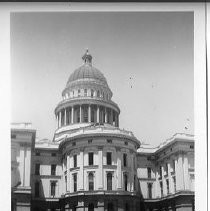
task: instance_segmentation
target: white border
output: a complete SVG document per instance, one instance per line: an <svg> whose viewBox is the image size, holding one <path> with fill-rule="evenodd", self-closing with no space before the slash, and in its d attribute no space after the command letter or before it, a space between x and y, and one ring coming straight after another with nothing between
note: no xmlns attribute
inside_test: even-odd
<svg viewBox="0 0 210 211"><path fill-rule="evenodd" d="M18 12L55 11L59 12L66 11L129 11L127 12L136 11L194 11L194 74L194 82L195 86L194 90L195 102L195 149L196 153L195 160L195 173L196 211L202 211L207 210L207 199L206 195L207 191L207 171L206 167L207 163L206 157L207 153L206 143L206 77L205 36L205 3L0 3L0 83L0 97L1 101L0 106L1 116L0 127L2 132L1 135L1 145L0 160L2 164L1 167L1 176L0 185L1 189L0 204L0 210L6 210L10 209L10 161L10 98L10 27L10 12ZM210 12L210 7L208 7L208 11Z"/></svg>

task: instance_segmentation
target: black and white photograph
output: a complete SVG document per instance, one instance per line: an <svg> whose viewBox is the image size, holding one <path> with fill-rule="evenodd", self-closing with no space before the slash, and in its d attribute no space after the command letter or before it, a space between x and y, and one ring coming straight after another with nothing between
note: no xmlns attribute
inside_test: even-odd
<svg viewBox="0 0 210 211"><path fill-rule="evenodd" d="M138 4L131 7L141 9L123 9L118 11L110 6L107 10L85 8L61 10L17 8L9 13L10 71L9 79L10 83L10 149L11 201L10 210L15 211L191 211L200 210L199 202L195 201L196 189L195 179L197 174L195 146L200 145L201 151L206 144L204 121L199 120L205 112L200 104L205 93L205 80L197 98L197 86L205 77L205 70L199 66L196 59L203 51L203 44L198 44L203 28L197 29L199 18L205 17L191 8L189 4L185 4L186 10L179 6L172 9L142 9ZM201 156L199 161L206 166L206 162ZM198 124L203 130L197 133ZM204 174L203 187L207 178ZM201 51L194 50L199 46ZM204 8L201 3L200 12ZM200 111L196 111L199 104Z"/></svg>

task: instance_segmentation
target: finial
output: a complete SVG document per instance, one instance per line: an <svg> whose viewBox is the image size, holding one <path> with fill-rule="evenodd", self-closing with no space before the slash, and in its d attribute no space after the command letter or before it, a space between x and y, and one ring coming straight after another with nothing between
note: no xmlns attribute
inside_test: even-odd
<svg viewBox="0 0 210 211"><path fill-rule="evenodd" d="M92 63L92 57L89 53L88 47L87 49L86 47L86 51L82 58L83 59L85 64L87 64L91 65Z"/></svg>

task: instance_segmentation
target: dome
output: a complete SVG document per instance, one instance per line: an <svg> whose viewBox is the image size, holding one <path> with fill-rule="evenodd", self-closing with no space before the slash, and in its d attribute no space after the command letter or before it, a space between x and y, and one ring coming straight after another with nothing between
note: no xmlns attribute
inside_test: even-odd
<svg viewBox="0 0 210 211"><path fill-rule="evenodd" d="M67 87L71 82L78 80L83 79L94 79L99 81L103 84L107 86L107 81L103 74L96 68L92 66L92 56L88 53L88 49L85 54L82 58L84 60L84 64L73 72L70 76L67 83Z"/></svg>

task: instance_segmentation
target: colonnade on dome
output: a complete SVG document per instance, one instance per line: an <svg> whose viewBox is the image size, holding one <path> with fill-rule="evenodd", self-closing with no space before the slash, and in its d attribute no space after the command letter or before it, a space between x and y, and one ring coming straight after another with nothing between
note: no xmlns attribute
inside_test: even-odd
<svg viewBox="0 0 210 211"><path fill-rule="evenodd" d="M119 125L119 113L113 109L108 107L95 104L77 104L79 105L74 105L60 109L57 113L56 115L58 128L72 124L81 123L96 123L103 124L105 123L110 124L116 127L120 126Z"/></svg>

